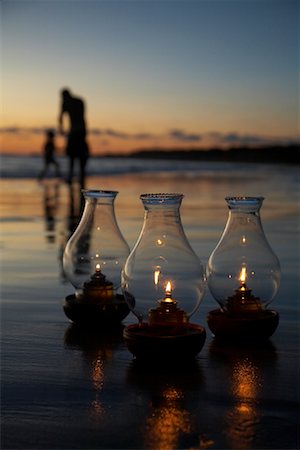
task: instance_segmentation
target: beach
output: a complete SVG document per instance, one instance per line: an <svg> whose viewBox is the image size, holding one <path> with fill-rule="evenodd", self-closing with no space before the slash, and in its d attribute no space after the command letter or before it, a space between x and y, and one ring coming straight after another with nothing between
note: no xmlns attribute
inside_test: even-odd
<svg viewBox="0 0 300 450"><path fill-rule="evenodd" d="M1 215L2 387L2 449L9 449L117 449L188 449L201 448L224 449L299 449L299 364L297 355L299 342L299 190L300 180L298 167L286 164L227 163L221 162L112 160L108 159L90 163L85 188L119 191L115 204L116 217L120 228L131 250L138 237L143 223L143 207L139 197L142 193L177 192L185 194L181 209L181 218L187 238L204 265L221 237L228 215L226 196L265 196L261 214L263 227L269 243L280 260L282 274L280 290L271 306L280 313L279 328L266 344L252 347L222 346L215 341L206 325L206 314L217 306L208 290L193 321L206 327L207 337L204 347L192 368L182 367L179 360L177 369L169 374L157 367L145 370L137 368L122 339L122 333L102 337L76 333L63 312L62 300L74 290L63 274L62 255L67 241L79 220L82 209L80 186L75 182L72 187L63 181L52 177L38 182L39 159L26 165L26 160L2 161L1 198ZM124 321L125 325L137 321L131 313ZM175 400L171 393L176 391Z"/></svg>

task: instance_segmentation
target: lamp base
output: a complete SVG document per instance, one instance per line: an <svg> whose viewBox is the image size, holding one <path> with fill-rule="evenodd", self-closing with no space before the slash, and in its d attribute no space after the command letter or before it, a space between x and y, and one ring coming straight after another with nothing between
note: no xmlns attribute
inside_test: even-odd
<svg viewBox="0 0 300 450"><path fill-rule="evenodd" d="M195 324L187 324L180 328L169 325L159 326L144 324L135 324L127 326L124 330L123 335L127 346L129 350L134 356L140 360L160 360L165 361L185 359L192 359L200 352L204 344L206 337L206 331L202 326Z"/></svg>
<svg viewBox="0 0 300 450"><path fill-rule="evenodd" d="M73 322L79 325L89 325L87 326L100 325L103 327L107 327L119 324L128 315L130 311L122 295L117 294L113 300L109 303L92 303L84 300L78 301L77 296L73 294L66 297L63 303L63 309L67 317Z"/></svg>
<svg viewBox="0 0 300 450"><path fill-rule="evenodd" d="M209 311L207 318L207 322L210 329L216 338L229 339L239 339L251 341L268 339L276 330L279 322L279 314L273 310L266 310L262 311L257 315L236 315L225 312L220 309Z"/></svg>

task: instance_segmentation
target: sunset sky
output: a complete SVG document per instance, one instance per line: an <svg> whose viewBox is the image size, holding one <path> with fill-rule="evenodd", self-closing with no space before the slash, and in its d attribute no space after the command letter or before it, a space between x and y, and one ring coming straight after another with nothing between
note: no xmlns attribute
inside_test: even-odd
<svg viewBox="0 0 300 450"><path fill-rule="evenodd" d="M135 149L158 147L202 147L299 141L299 117L298 113L299 91L299 2L295 0L91 0L81 1L65 0L1 0L1 16L3 116L1 128L2 152L27 153L40 153L42 148L45 128L56 128L60 102L59 91L65 86L86 101L86 116L89 132L88 138L92 153L124 152ZM58 136L56 145L63 149L64 139Z"/></svg>

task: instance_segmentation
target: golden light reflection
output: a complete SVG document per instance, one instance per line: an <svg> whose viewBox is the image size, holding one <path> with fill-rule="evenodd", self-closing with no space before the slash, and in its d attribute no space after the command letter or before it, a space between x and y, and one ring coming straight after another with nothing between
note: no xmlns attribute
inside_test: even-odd
<svg viewBox="0 0 300 450"><path fill-rule="evenodd" d="M163 391L161 399L161 404L153 408L150 416L146 422L145 439L147 448L159 450L172 450L178 448L181 435L190 434L193 432L193 427L191 423L191 414L183 407L182 402L185 399L182 391L174 387L168 387Z"/></svg>
<svg viewBox="0 0 300 450"><path fill-rule="evenodd" d="M160 268L156 268L156 270L154 272L154 282L155 286L157 286L159 282L160 274Z"/></svg>
<svg viewBox="0 0 300 450"><path fill-rule="evenodd" d="M90 407L90 418L93 420L101 420L106 412L100 398L104 385L105 372L104 369L104 364L106 360L111 358L113 353L110 349L104 349L91 352L90 356L91 378L94 390L96 391L95 399L91 402Z"/></svg>
<svg viewBox="0 0 300 450"><path fill-rule="evenodd" d="M244 235L242 236L240 241L241 245L245 245L247 242L246 236Z"/></svg>
<svg viewBox="0 0 300 450"><path fill-rule="evenodd" d="M251 448L256 431L256 427L260 420L260 414L257 404L257 400L261 385L261 378L259 370L250 360L246 359L236 363L233 369L231 390L234 397L235 404L232 410L230 410L226 417L227 427L226 432L231 449L247 449Z"/></svg>
<svg viewBox="0 0 300 450"><path fill-rule="evenodd" d="M104 378L104 364L103 360L99 354L96 359L92 361L91 373L92 377L93 385L94 387L97 391L102 390L103 386Z"/></svg>
<svg viewBox="0 0 300 450"><path fill-rule="evenodd" d="M92 420L98 420L102 419L106 412L104 407L101 402L99 398L99 396L97 393L95 400L91 403L90 416Z"/></svg>

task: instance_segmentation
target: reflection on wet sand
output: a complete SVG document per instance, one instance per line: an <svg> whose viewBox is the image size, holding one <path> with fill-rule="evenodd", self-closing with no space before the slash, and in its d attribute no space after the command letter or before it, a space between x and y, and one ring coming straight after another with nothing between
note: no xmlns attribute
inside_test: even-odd
<svg viewBox="0 0 300 450"><path fill-rule="evenodd" d="M249 344L245 346L241 346L230 343L220 343L215 340L210 345L210 357L223 363L226 367L226 371L227 379L224 379L224 385L228 385L228 391L232 400L232 404L225 414L224 421L224 432L228 444L228 448L235 449L250 449L254 446L262 427L261 421L262 415L259 399L261 398L265 383L264 372L266 368L272 368L277 359L276 350L272 343L268 341L262 344L257 348L258 346Z"/></svg>
<svg viewBox="0 0 300 450"><path fill-rule="evenodd" d="M80 184L74 183L68 184L68 193L67 202L66 215L64 219L65 226L61 233L61 239L58 253L58 257L60 262L60 274L62 282L67 282L67 279L65 275L62 262L63 262L63 256L66 244L71 236L75 230L80 221L83 212L84 206L84 198L82 194Z"/></svg>
<svg viewBox="0 0 300 450"><path fill-rule="evenodd" d="M234 406L227 414L225 418L225 431L231 448L236 449L247 449L251 448L256 434L256 427L259 423L261 414L258 404L258 400L262 383L262 376L258 367L250 360L247 358L233 365L232 372L232 383L231 390L234 400Z"/></svg>
<svg viewBox="0 0 300 450"><path fill-rule="evenodd" d="M98 330L92 330L83 328L72 324L67 329L64 336L64 342L68 348L81 350L83 356L83 360L87 363L92 387L95 393L94 398L90 403L89 414L89 418L93 421L99 421L106 415L106 409L102 402L101 395L104 387L105 379L105 367L108 362L112 360L114 352L122 341L123 326L115 328L111 333L103 333Z"/></svg>
<svg viewBox="0 0 300 450"><path fill-rule="evenodd" d="M167 366L162 363L156 365L152 364L142 364L134 360L128 370L128 382L136 388L143 391L148 405L147 415L142 428L144 447L149 449L166 450L181 448L209 448L214 444L213 440L206 436L199 428L197 411L193 406L193 396L202 388L204 381L202 370L197 361L194 361L189 364L181 365L178 361L174 364Z"/></svg>
<svg viewBox="0 0 300 450"><path fill-rule="evenodd" d="M151 403L151 413L146 421L145 430L145 444L146 448L161 450L171 450L179 447L180 438L190 434L194 431L195 425L192 421L192 416L186 408L184 404L184 392L174 386L170 386L165 388L161 394L160 399Z"/></svg>
<svg viewBox="0 0 300 450"><path fill-rule="evenodd" d="M46 240L50 243L55 243L56 239L56 222L58 211L60 204L60 180L57 179L53 180L44 180L43 185L43 199L44 213L46 229Z"/></svg>

